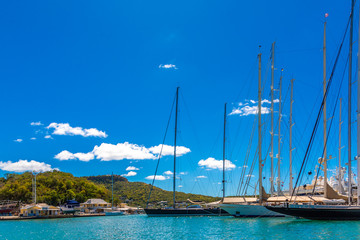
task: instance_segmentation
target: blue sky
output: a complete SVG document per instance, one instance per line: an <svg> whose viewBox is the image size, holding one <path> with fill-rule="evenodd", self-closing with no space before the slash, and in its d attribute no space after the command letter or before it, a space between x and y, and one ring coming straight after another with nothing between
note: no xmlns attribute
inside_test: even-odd
<svg viewBox="0 0 360 240"><path fill-rule="evenodd" d="M270 75L269 62L271 43L276 41L275 65L275 87L277 87L281 68L284 68L283 89L284 97L282 177L286 187L288 179L288 130L289 96L288 91L290 79L295 78L294 128L295 170L299 168L316 116L322 92L322 45L324 14L328 12L327 71L329 76L347 21L350 7L350 1L259 1L134 1L22 1L1 3L0 76L2 85L0 89L1 130L0 173L6 174L5 167L20 160L33 160L78 176L105 174L127 174L129 165L135 167L136 175L127 177L131 181L151 182L145 178L154 174L156 160L132 155L114 148L115 153L132 159L100 161L108 149L88 161L80 161L72 155L68 155L69 160L59 160L54 157L65 150L71 153L92 153L95 146L122 146L126 143L138 145L144 151L161 144L176 88L180 85L179 145L191 150L179 158L178 173L185 172L179 178L178 189L182 191L207 194L217 196L221 195L221 170L198 165L199 161L213 158L218 160L222 158L222 137L223 105L227 101L229 113L247 100L257 100L257 56L260 44L263 57L263 71L264 99L270 99ZM237 167L227 172L228 194L235 194L254 120L254 115L242 116L231 114L228 118L227 158ZM171 179L163 173L172 169L172 156L166 156L161 160L159 172L166 179L155 183L160 187L171 189ZM337 157L338 108L329 138L329 153ZM347 57L344 51L340 58L331 96L334 97L339 86ZM321 127L315 144L310 169L315 167L316 160L321 154ZM269 125L264 124L264 150L269 147ZM166 141L166 145L173 145L173 120ZM336 98L330 98L328 110L331 116ZM356 6L355 35L357 40L358 15ZM269 177L268 160L264 168L264 177ZM55 130L64 126L68 129L60 135ZM337 159L329 162L329 168L335 169ZM346 96L346 80L340 94ZM85 130L92 128L100 131L90 134ZM344 124L343 141L345 146L346 133ZM269 115L264 113L264 120L268 123ZM37 126L31 126L31 122L42 122ZM254 146L250 155L252 160L255 152ZM343 47L348 48L348 39ZM344 99L344 110L348 106ZM343 161L347 155L343 150ZM253 141L255 146L257 142L256 136ZM176 66L168 68L159 66Z"/></svg>

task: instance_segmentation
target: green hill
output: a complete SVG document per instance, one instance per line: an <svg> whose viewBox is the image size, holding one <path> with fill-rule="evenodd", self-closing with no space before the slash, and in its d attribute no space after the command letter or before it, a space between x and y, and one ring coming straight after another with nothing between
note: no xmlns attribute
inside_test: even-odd
<svg viewBox="0 0 360 240"><path fill-rule="evenodd" d="M101 198L111 203L111 175L94 176L86 177L74 177L72 174L58 171L48 172L37 174L37 202L42 202L53 205L58 205L68 200L74 199L80 202L84 202L90 198ZM24 203L31 203L33 199L32 185L33 177L32 173L28 172L21 174L8 174L4 177L0 179L0 200L15 200ZM125 178L118 175L114 175L114 204L124 202L131 206L140 206L145 207L149 195L150 185L142 182L130 182ZM196 201L212 202L221 199L208 196L176 192L177 201L185 201L189 199ZM154 186L152 194L151 202L156 203L162 201L167 201L172 204L172 192L163 190Z"/></svg>
<svg viewBox="0 0 360 240"><path fill-rule="evenodd" d="M37 202L44 202L53 205L58 205L68 200L75 199L80 202L83 202L90 198L98 198L109 199L111 194L104 186L96 184L82 177L75 177L71 174L57 171L49 172L37 174ZM0 200L19 200L24 203L31 203L33 198L32 187L33 175L29 172L21 174L7 174L5 178L0 178Z"/></svg>
<svg viewBox="0 0 360 240"><path fill-rule="evenodd" d="M131 182L127 181L127 179L117 175L114 175L114 203L125 202L132 206L140 206L145 207L149 194L150 189L150 185L142 182ZM216 201L221 199L219 198L202 195L193 194L189 194L181 192L176 192L176 202L182 202L190 199L193 201L198 201L211 202ZM155 186L152 191L150 202L155 203L162 201L166 201L171 204L173 200L173 192L164 190ZM104 176L86 177L89 180L99 184L103 184L111 192L111 175L102 175Z"/></svg>

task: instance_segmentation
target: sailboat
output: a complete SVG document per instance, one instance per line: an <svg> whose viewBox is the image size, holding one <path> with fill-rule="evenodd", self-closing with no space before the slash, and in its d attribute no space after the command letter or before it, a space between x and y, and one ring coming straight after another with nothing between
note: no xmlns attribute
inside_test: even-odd
<svg viewBox="0 0 360 240"><path fill-rule="evenodd" d="M144 210L147 215L151 217L155 217L155 216L159 217L174 216L221 216L230 215L225 211L218 207L216 207L216 203L214 203L215 207L204 208L204 207L198 205L194 205L184 208L178 208L176 205L176 191L175 193L176 187L176 156L177 136L177 132L178 110L178 105L179 87L177 87L176 93L175 124L174 147L174 161L173 184L173 206L170 208L159 208L155 209L146 207ZM226 115L226 106L225 108L225 117ZM151 190L150 193L151 195Z"/></svg>
<svg viewBox="0 0 360 240"><path fill-rule="evenodd" d="M224 197L220 205L220 208L226 211L230 214L235 217L241 218L248 217L284 217L285 215L281 213L274 212L267 209L264 205L267 199L267 195L262 185L262 169L263 165L261 143L262 145L262 135L261 106L262 100L261 93L262 95L261 84L261 53L258 54L259 65L258 84L259 84L258 89L258 139L259 175L258 184L259 188L259 198L255 197L251 198L247 197L225 198ZM273 78L273 72L274 68L272 63L272 80ZM280 192L280 184L278 184L278 192ZM271 186L271 190L273 193L273 186ZM274 52L274 42L272 46ZM272 84L272 94L273 92L273 82ZM272 55L272 59L274 59L273 54ZM273 101L273 95L272 97L272 103ZM272 106L273 109L273 103ZM272 178L273 181L273 175Z"/></svg>
<svg viewBox="0 0 360 240"><path fill-rule="evenodd" d="M118 207L114 207L114 202L113 191L114 187L113 189L114 184L113 175L114 177L113 172L111 177L112 183L112 201L111 205L113 206L109 209L108 208L104 209L105 215L108 216L117 216L124 215L124 212L121 211L116 208Z"/></svg>
<svg viewBox="0 0 360 240"><path fill-rule="evenodd" d="M359 192L360 186L359 176L358 174L357 189L357 205L353 205L352 183L351 163L352 159L351 154L351 96L352 74L352 55L353 33L353 19L355 2L352 0L350 19L350 33L349 56L349 67L348 102L349 100L348 107L348 177L349 181L348 186L348 200L347 198L348 205L337 205L337 206L326 204L319 204L305 205L293 204L289 202L283 204L279 206L267 206L268 209L276 212L293 216L298 217L315 220L360 220L360 190ZM357 155L355 158L357 161L357 171L359 175L360 169L360 113L359 115L360 107L360 83L359 79L360 67L360 57L358 53L358 70L357 111ZM360 41L359 46L358 52L360 49ZM328 83L330 83L331 77ZM340 53L341 47L339 51Z"/></svg>

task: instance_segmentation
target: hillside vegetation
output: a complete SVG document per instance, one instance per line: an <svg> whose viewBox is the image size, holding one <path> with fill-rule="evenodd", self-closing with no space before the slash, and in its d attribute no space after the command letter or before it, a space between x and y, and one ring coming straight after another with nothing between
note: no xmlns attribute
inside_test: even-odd
<svg viewBox="0 0 360 240"><path fill-rule="evenodd" d="M107 175L84 177L74 177L72 174L58 171L48 172L37 174L37 202L42 202L53 205L58 205L63 203L67 200L75 199L79 202L84 202L90 198L101 198L111 203L111 175ZM29 203L33 202L33 190L32 186L33 176L31 172L27 172L22 174L8 174L4 177L0 179L0 200L15 200L24 203ZM114 204L116 205L121 202L124 202L131 206L138 206L145 207L149 195L150 185L142 182L130 182L125 178L118 175L114 175ZM188 200L210 202L220 199L208 196L176 192L176 200L179 202ZM154 186L150 201L156 203L162 201L167 201L172 204L172 192L163 190Z"/></svg>
<svg viewBox="0 0 360 240"><path fill-rule="evenodd" d="M117 177L122 177L120 176L114 175L114 202L127 202L129 205L145 207L148 199L150 189L150 185L142 182L130 182ZM164 190L158 187L154 187L151 195L150 202L155 203L162 201L166 201L171 204L173 200L173 192ZM221 199L219 198L203 195L193 194L189 194L181 192L176 192L176 201L179 202L185 201L190 198L193 201L198 201L211 202L216 201ZM96 183L102 184L111 191L111 175L102 175L104 176L88 177L86 178ZM116 179L121 179L117 182Z"/></svg>
<svg viewBox="0 0 360 240"><path fill-rule="evenodd" d="M96 184L82 177L75 177L71 174L57 171L47 172L38 174L36 179L37 181L37 202L44 202L53 205L58 205L65 202L67 200L75 199L80 202L83 202L90 198L98 198L109 199L111 194L104 186ZM24 203L31 203L33 198L32 187L33 175L29 172L21 174L7 174L5 178L0 178L0 200L13 200L20 201Z"/></svg>

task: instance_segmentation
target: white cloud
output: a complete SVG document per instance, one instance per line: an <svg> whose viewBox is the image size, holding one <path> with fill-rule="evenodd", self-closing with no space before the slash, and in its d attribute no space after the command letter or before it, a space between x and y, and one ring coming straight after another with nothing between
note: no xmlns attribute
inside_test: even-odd
<svg viewBox="0 0 360 240"><path fill-rule="evenodd" d="M37 122L31 122L30 125L33 126L39 126L44 125L39 121Z"/></svg>
<svg viewBox="0 0 360 240"><path fill-rule="evenodd" d="M206 167L208 169L217 169L222 170L223 168L223 161L221 160L217 160L211 157L207 158L209 159L204 160L200 160L198 163L198 165L202 167ZM235 164L234 164L230 161L229 160L225 160L225 170L231 170L235 168L236 168Z"/></svg>
<svg viewBox="0 0 360 240"><path fill-rule="evenodd" d="M173 172L169 170L167 171L165 171L164 174L167 175L173 175Z"/></svg>
<svg viewBox="0 0 360 240"><path fill-rule="evenodd" d="M53 139L51 135L47 135L43 137L46 139Z"/></svg>
<svg viewBox="0 0 360 240"><path fill-rule="evenodd" d="M172 64L161 64L160 63L159 68L168 69L177 69L176 65Z"/></svg>
<svg viewBox="0 0 360 240"><path fill-rule="evenodd" d="M169 179L171 177L159 175L156 175L155 178L155 180L160 180L161 181ZM154 175L149 175L151 176L147 176L145 179L149 180L153 180L154 179Z"/></svg>
<svg viewBox="0 0 360 240"><path fill-rule="evenodd" d="M181 188L184 186L182 185L177 186L180 188Z"/></svg>
<svg viewBox="0 0 360 240"><path fill-rule="evenodd" d="M63 160L67 160L76 159L76 158L73 153L70 152L66 150L63 150L63 151L57 154L57 156L56 154L54 158L62 161Z"/></svg>
<svg viewBox="0 0 360 240"><path fill-rule="evenodd" d="M234 108L230 114L231 115L238 115L243 116L254 115L258 114L258 106L245 106L238 108ZM270 108L266 107L262 107L261 110L261 114L266 114L270 113Z"/></svg>
<svg viewBox="0 0 360 240"><path fill-rule="evenodd" d="M200 179L206 179L207 177L203 175L199 175L201 176L198 176L195 178Z"/></svg>
<svg viewBox="0 0 360 240"><path fill-rule="evenodd" d="M20 143L24 140L22 139L17 139L13 141L16 142Z"/></svg>
<svg viewBox="0 0 360 240"><path fill-rule="evenodd" d="M97 159L101 159L101 161L121 160L126 159L134 159L138 160L151 159L156 159L156 157L145 147L126 142L124 143L119 143L116 145L111 144L103 143L99 146L95 146L92 152L96 157Z"/></svg>
<svg viewBox="0 0 360 240"><path fill-rule="evenodd" d="M187 172L181 172L178 174L183 175L187 175Z"/></svg>
<svg viewBox="0 0 360 240"><path fill-rule="evenodd" d="M93 153L89 152L90 153L75 153L74 155L78 160L87 162L94 159L95 157Z"/></svg>
<svg viewBox="0 0 360 240"><path fill-rule="evenodd" d="M249 175L244 175L247 177L256 177L254 175L248 174Z"/></svg>
<svg viewBox="0 0 360 240"><path fill-rule="evenodd" d="M59 170L55 168L50 167L52 166L43 162L39 162L32 160L31 161L25 160L20 160L17 162L10 162L12 161L4 162L0 161L0 169L4 171L15 172L24 172L28 171L43 172L55 170Z"/></svg>
<svg viewBox="0 0 360 240"><path fill-rule="evenodd" d="M162 155L163 156L173 156L174 154L174 146L164 145L163 144ZM177 146L176 149L176 156L181 156L190 152L192 151L190 149L183 146ZM159 155L161 151L162 145L161 143L160 145L151 147L150 146L149 151L153 153L154 154Z"/></svg>
<svg viewBox="0 0 360 240"><path fill-rule="evenodd" d="M122 174L121 176L126 177L136 176L137 174L137 172L131 171L126 174Z"/></svg>
<svg viewBox="0 0 360 240"><path fill-rule="evenodd" d="M133 171L138 170L140 169L133 166L128 166L126 169L126 171Z"/></svg>
<svg viewBox="0 0 360 240"><path fill-rule="evenodd" d="M88 153L76 153L74 154L66 150L65 150L55 155L55 157L54 158L62 161L65 160L73 160L78 159L78 160L87 162L94 159L94 154L90 152Z"/></svg>
<svg viewBox="0 0 360 240"><path fill-rule="evenodd" d="M51 134L58 135L71 135L69 136L79 135L85 137L97 137L106 138L107 134L103 131L101 131L95 128L85 129L81 127L72 127L67 123L52 123L46 128L49 129L54 129L54 132Z"/></svg>
<svg viewBox="0 0 360 240"><path fill-rule="evenodd" d="M103 161L122 160L126 159L131 160L136 160L155 159L157 158L156 154L160 152L159 147L160 149L161 145L149 148L135 144L125 142L123 143L113 144L103 143L99 146L96 145L91 152L85 153L76 153L74 154L70 152L65 150L56 155L55 158L61 160L78 159L82 161L87 161L91 160L95 158ZM189 152L190 152L190 149L185 147L179 146L177 149L177 156L180 156ZM164 145L165 155L173 155L173 146ZM137 169L128 169L131 170L139 170Z"/></svg>
<svg viewBox="0 0 360 240"><path fill-rule="evenodd" d="M233 108L232 112L228 115L238 115L243 116L254 115L258 114L258 107L257 105L258 101L252 100L245 100L245 103L240 102L237 108ZM269 114L270 112L270 108L262 105L271 103L269 100L265 99L264 98L261 102L261 114ZM274 103L278 103L279 101L280 100L276 99L275 98Z"/></svg>
<svg viewBox="0 0 360 240"><path fill-rule="evenodd" d="M37 140L35 139L37 138L34 137L30 138L30 140Z"/></svg>

